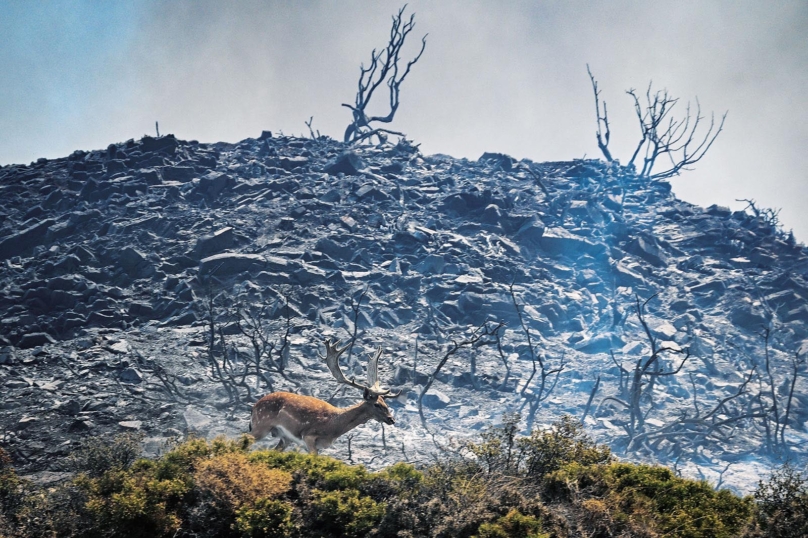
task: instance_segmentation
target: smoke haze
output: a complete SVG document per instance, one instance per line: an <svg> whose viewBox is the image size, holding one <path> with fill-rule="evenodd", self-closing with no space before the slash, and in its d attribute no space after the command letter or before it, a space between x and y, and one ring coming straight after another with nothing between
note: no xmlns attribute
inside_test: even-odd
<svg viewBox="0 0 808 538"><path fill-rule="evenodd" d="M541 161L601 156L596 145L594 103L585 64L590 65L610 110L613 155L626 163L639 137L628 89L665 88L681 100L676 110L698 97L704 114L729 112L724 131L703 161L671 182L678 197L701 205L720 204L742 209L736 198L755 198L759 207L782 207L781 220L803 243L808 237L808 141L808 113L805 94L808 83L808 2L725 2L443 1L410 1L407 13L416 12L416 25L403 54L408 58L417 53L420 36L429 33L426 51L402 87L400 108L392 128L403 131L427 153L443 153L475 159L488 150ZM309 132L303 122L313 115L315 129L340 140L351 115L340 103L354 101L360 62L368 62L371 50L386 45L391 17L400 3L356 1L254 2L175 1L171 2L0 2L0 77L0 164L63 156L77 149L103 148L109 143L154 133L154 122L159 120L161 133L209 142L258 136L263 129L297 135Z"/></svg>

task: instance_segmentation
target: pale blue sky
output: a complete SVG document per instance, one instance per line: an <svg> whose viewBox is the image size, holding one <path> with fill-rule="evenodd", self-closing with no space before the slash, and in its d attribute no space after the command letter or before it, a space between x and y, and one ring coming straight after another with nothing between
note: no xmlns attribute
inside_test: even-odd
<svg viewBox="0 0 808 538"><path fill-rule="evenodd" d="M782 207L781 220L805 242L808 234L808 96L808 2L706 1L658 2L416 0L409 3L417 22L411 45L426 31L430 34L426 52L403 87L396 127L421 144L423 152L474 158L489 150L540 161L600 156L594 138L594 107L585 65L588 61L599 81L613 121L613 153L625 162L638 135L626 88L644 88L651 79L685 101L698 95L704 111L730 111L724 132L697 169L671 181L678 196L695 203L741 206L734 198L755 198L761 206ZM359 62L367 61L371 48L385 45L391 15L401 4L390 1L186 1L0 2L0 164L67 155L76 149L92 149L154 132L154 120L160 120L161 132L203 141L235 141L270 130L302 135L305 120L313 115L315 128L339 139L350 116L340 103L353 101Z"/></svg>

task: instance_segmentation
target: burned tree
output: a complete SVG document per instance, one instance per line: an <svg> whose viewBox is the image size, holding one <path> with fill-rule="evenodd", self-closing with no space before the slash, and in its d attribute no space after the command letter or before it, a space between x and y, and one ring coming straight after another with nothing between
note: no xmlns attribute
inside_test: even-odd
<svg viewBox="0 0 808 538"><path fill-rule="evenodd" d="M702 159L722 130L727 113L725 112L716 128L715 115L711 113L709 126L703 137L697 135L700 124L705 118L701 115L700 103L696 98L695 117L691 112L691 106L688 101L684 117L678 120L669 114L680 99L671 97L666 89L657 91L652 95L652 86L650 82L645 94L646 102L643 106L634 89L627 90L627 94L631 95L634 101L637 118L640 124L641 138L627 166L635 166L635 161L642 151L642 166L639 175L651 179L661 179L675 176ZM653 174L653 169L659 159L670 162L670 168Z"/></svg>
<svg viewBox="0 0 808 538"><path fill-rule="evenodd" d="M563 354L555 366L551 366L543 355L538 352L538 348L533 343L529 328L524 319L521 307L517 300L514 289L514 283L510 283L508 290L521 327L525 335L532 366L531 374L525 382L520 392L521 396L525 398L521 410L529 404L528 423L528 428L531 429L539 404L550 396L567 364ZM538 374L538 380L531 394L527 394L528 389Z"/></svg>
<svg viewBox="0 0 808 538"><path fill-rule="evenodd" d="M605 100L603 103L603 115L601 115L600 102L600 91L597 82L592 74L588 64L587 69L593 89L595 101L597 122L597 128L596 135L598 146L608 163L614 160L608 147L611 133L608 118L607 106Z"/></svg>
<svg viewBox="0 0 808 538"><path fill-rule="evenodd" d="M486 321L471 332L470 336L460 340L453 339L450 346L446 350L443 356L439 361L434 371L420 392L417 402L421 421L426 429L426 420L423 411L423 399L429 389L448 360L463 348L467 347L476 348L485 345L491 345L498 342L499 335L499 331L505 324L501 322L495 324L491 322Z"/></svg>
<svg viewBox="0 0 808 538"><path fill-rule="evenodd" d="M652 83L649 83L643 101L634 88L630 89L625 92L633 98L635 112L640 128L640 138L626 167L639 169L637 176L652 180L664 179L676 176L702 159L723 129L727 113L726 111L717 122L714 112L710 114L710 121L705 133L703 126L706 119L702 114L699 102L696 98L695 112L688 101L683 117L677 118L673 115L673 110L680 99L671 96L667 89L652 91ZM606 160L611 163L614 159L608 147L611 134L605 100L602 116L600 106L600 93L597 82L587 66L595 98L597 125L596 137L598 145ZM655 167L661 166L665 162L668 167L662 171L654 172Z"/></svg>
<svg viewBox="0 0 808 538"><path fill-rule="evenodd" d="M353 119L346 130L344 138L345 143L355 143L377 136L380 142L386 140L386 135L390 134L404 137L403 133L371 125L375 123L391 124L399 105L400 87L415 63L419 60L425 49L427 35L423 36L419 53L402 68L401 51L407 37L414 28L414 13L406 22L402 18L406 5L393 16L389 42L385 48L379 51L374 49L371 54L371 61L368 67L361 64L355 104L342 104L352 111ZM366 110L375 92L384 84L389 88L389 112L384 116L369 116Z"/></svg>
<svg viewBox="0 0 808 538"><path fill-rule="evenodd" d="M801 356L799 351L795 352L790 363L790 376L786 376L779 386L783 389L778 391L778 384L774 378L770 349L770 330L766 328L763 335L764 339L764 361L765 379L762 375L759 379L760 390L757 396L759 407L759 415L762 419L765 436L765 446L769 453L782 457L788 457L790 448L785 435L789 422L797 380L801 374L805 359ZM780 402L781 397L785 397L785 402ZM785 393L780 396L778 392Z"/></svg>
<svg viewBox="0 0 808 538"><path fill-rule="evenodd" d="M646 357L642 357L637 360L632 370L627 369L615 361L620 371L621 381L622 398L608 397L601 402L601 407L608 401L614 402L628 410L629 414L629 422L624 426L629 438L629 447L637 435L643 432L646 418L650 409L644 410L643 402L651 402L654 384L659 377L677 375L691 355L688 349L683 350L660 344L651 331L645 318L645 306L655 295L643 302L636 298L636 313L651 347L651 353ZM660 361L664 354L684 354L678 367L664 372ZM624 388L622 381L626 375L626 383Z"/></svg>

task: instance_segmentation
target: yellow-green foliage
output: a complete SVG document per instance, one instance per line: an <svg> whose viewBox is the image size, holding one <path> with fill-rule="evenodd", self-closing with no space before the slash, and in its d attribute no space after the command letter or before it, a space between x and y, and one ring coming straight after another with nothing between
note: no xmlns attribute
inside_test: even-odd
<svg viewBox="0 0 808 538"><path fill-rule="evenodd" d="M767 481L760 481L754 495L759 507L758 514L758 523L764 536L774 538L787 538L793 536L808 536L808 471L808 467L803 466L803 472L789 463L774 471Z"/></svg>
<svg viewBox="0 0 808 538"><path fill-rule="evenodd" d="M360 489L379 479L393 481L417 480L420 475L413 467L403 464L390 469L385 475L369 473L363 466L349 465L331 458L299 453L264 450L251 453L249 457L250 462L274 469L295 473L307 487L311 487L309 505L303 507L304 516L307 535L357 537L366 535L381 521L385 513L385 503L376 501L369 496L362 494Z"/></svg>
<svg viewBox="0 0 808 538"><path fill-rule="evenodd" d="M287 471L300 473L310 481L317 484L318 488L328 490L351 488L356 488L370 478L371 474L361 465L349 465L332 458L293 452L280 452L272 450L263 450L250 453L250 462L258 464L262 464L268 467Z"/></svg>
<svg viewBox="0 0 808 538"><path fill-rule="evenodd" d="M243 506L236 512L236 527L241 536L252 538L284 538L293 535L295 527L292 521L292 507L289 503L265 498L257 500L254 504Z"/></svg>
<svg viewBox="0 0 808 538"><path fill-rule="evenodd" d="M99 477L79 476L74 482L87 496L86 509L98 529L103 529L103 534L113 536L172 536L195 511L222 519L230 518L235 526L236 512L243 508L245 521L261 520L259 516L251 512L259 503L269 501L286 492L291 482L291 475L286 472L250 463L246 454L252 439L246 436L234 441L218 438L210 442L203 439L193 438L177 446L157 460L140 459L127 469L110 469ZM263 520L271 521L274 513L267 504L264 509L255 513L264 513ZM261 535L251 530L247 535Z"/></svg>
<svg viewBox="0 0 808 538"><path fill-rule="evenodd" d="M520 450L524 455L524 471L528 476L541 477L560 468L569 462L576 462L582 465L595 465L609 462L612 458L610 449L605 445L598 445L586 434L581 424L568 415L564 415L547 431L534 430L529 436L518 440L517 444Z"/></svg>
<svg viewBox="0 0 808 538"><path fill-rule="evenodd" d="M79 477L76 483L89 496L85 507L100 528L107 529L108 536L141 536L146 537L171 535L179 528L180 519L176 512L180 499L189 491L188 481L181 478L160 479L156 477L155 470L157 466L142 459L131 470L111 470L106 472L99 478Z"/></svg>
<svg viewBox="0 0 808 538"><path fill-rule="evenodd" d="M11 465L11 459L1 447L0 450L0 514L4 513L14 501L18 493L20 485L20 479L18 478Z"/></svg>
<svg viewBox="0 0 808 538"><path fill-rule="evenodd" d="M379 524L385 513L386 505L375 501L367 496L362 496L356 489L347 489L324 492L316 492L315 496L311 503L315 522L314 530L324 536L362 537L367 535L373 528Z"/></svg>
<svg viewBox="0 0 808 538"><path fill-rule="evenodd" d="M202 494L210 497L216 505L224 510L234 512L243 506L255 504L260 498L273 499L288 491L292 478L289 473L278 469L271 469L261 465L251 464L244 453L237 452L221 454L201 462L197 467L194 476L195 485Z"/></svg>
<svg viewBox="0 0 808 538"><path fill-rule="evenodd" d="M12 523L9 516L13 516L19 508L22 500L22 494L21 489L22 483L14 471L11 465L11 459L1 447L0 450L0 538L4 535L4 529L11 527Z"/></svg>
<svg viewBox="0 0 808 538"><path fill-rule="evenodd" d="M412 465L403 462L399 462L377 473L376 478L394 486L397 491L404 492L408 492L413 493L424 480L424 475Z"/></svg>
<svg viewBox="0 0 808 538"><path fill-rule="evenodd" d="M69 460L69 465L74 471L95 477L100 476L107 471L115 469L119 470L128 468L139 456L141 452L141 442L143 437L142 433L127 433L119 435L112 439L98 438L90 438L82 442L81 448L70 455Z"/></svg>
<svg viewBox="0 0 808 538"><path fill-rule="evenodd" d="M547 480L548 490L566 493L570 500L579 503L589 524L597 528L613 525L636 532L644 528L667 536L685 538L730 538L739 535L752 516L752 499L738 497L727 490L715 491L709 484L677 477L668 468L623 463L595 466L585 466L573 463L549 475Z"/></svg>
<svg viewBox="0 0 808 538"><path fill-rule="evenodd" d="M535 430L528 436L518 436L520 418L520 414L504 414L502 426L490 428L481 434L480 442L467 442L465 447L484 471L526 476L539 479L572 461L587 465L606 463L611 460L611 451L607 446L596 444L585 432L582 425L570 416L564 415L547 431Z"/></svg>
<svg viewBox="0 0 808 538"><path fill-rule="evenodd" d="M517 509L511 509L506 516L499 518L496 522L483 524L479 527L477 538L549 538L549 535L541 532L542 528L541 521L536 517L522 514Z"/></svg>

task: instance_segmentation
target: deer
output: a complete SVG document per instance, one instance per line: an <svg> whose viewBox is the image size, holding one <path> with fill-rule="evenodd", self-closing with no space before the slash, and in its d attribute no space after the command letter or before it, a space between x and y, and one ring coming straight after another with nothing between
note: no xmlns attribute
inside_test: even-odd
<svg viewBox="0 0 808 538"><path fill-rule="evenodd" d="M302 446L311 454L330 447L336 438L371 420L390 425L395 424L395 420L384 398L397 398L401 391L392 394L391 389L382 389L378 380L378 361L383 352L381 346L370 357L367 370L367 386L345 377L339 366L339 357L350 347L350 343L340 349L338 340L325 339L326 354L325 359L328 368L337 382L361 390L363 394L363 401L347 408L336 407L323 400L314 397L279 391L264 396L253 405L249 430L257 441L269 435L280 440L274 448L282 452L290 443Z"/></svg>

